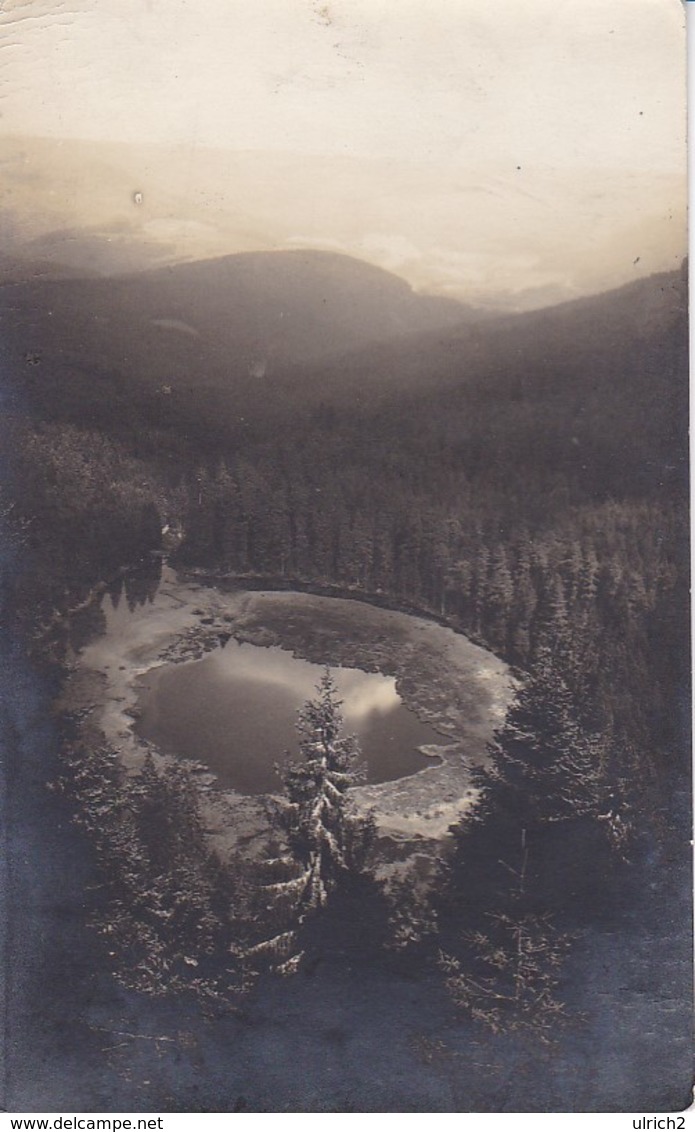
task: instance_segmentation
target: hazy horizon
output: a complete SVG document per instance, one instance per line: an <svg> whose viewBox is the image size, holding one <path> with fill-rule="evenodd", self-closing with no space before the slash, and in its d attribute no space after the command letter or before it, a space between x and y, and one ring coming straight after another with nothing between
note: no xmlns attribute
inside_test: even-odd
<svg viewBox="0 0 695 1132"><path fill-rule="evenodd" d="M483 9L477 0L447 0L427 14L419 0L392 3L345 0L329 5L296 0L208 1L194 12L181 0L163 6L154 0L79 0L67 19L46 3L16 1L0 17L14 35L14 47L2 90L0 158L5 188L0 216L5 254L86 273L107 274L245 251L315 248L352 255L403 277L417 290L502 309L529 309L600 291L679 265L686 252L685 46L684 15L676 0L569 0L560 9L550 0Z"/></svg>

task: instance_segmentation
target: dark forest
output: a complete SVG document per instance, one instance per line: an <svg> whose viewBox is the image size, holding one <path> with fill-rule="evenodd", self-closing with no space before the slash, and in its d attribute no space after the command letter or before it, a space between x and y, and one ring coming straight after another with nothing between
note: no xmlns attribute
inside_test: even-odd
<svg viewBox="0 0 695 1132"><path fill-rule="evenodd" d="M377 884L370 864L380 852L376 831L343 813L354 768L330 685L305 710L299 762L286 771L265 861L223 864L211 853L185 768L163 775L150 762L129 778L77 719L63 718L62 801L85 833L99 885L89 908L96 952L135 993L192 995L205 1011L248 1010L263 981L312 969L323 957L435 980L449 1008L488 1035L519 1034L545 1049L582 1014L574 942L597 924L628 937L643 923L667 923L675 900L689 891L690 770L687 276L686 272L656 275L609 293L522 315L495 315L416 295L391 275L325 252L237 256L120 279L19 281L0 287L4 348L5 520L9 538L3 580L5 622L48 683L59 687L77 611L108 590L144 605L156 589L162 560L193 577L354 598L433 619L481 644L510 665L519 689L476 780L481 799L473 817L456 824L428 893ZM320 729L331 755L322 789L336 800L327 835L304 820L319 788L307 736ZM169 324L196 324L196 336Z"/></svg>

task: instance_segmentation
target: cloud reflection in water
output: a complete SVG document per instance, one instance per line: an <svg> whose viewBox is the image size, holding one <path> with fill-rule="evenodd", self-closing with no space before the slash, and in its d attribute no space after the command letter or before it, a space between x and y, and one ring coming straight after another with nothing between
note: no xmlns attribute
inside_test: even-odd
<svg viewBox="0 0 695 1132"><path fill-rule="evenodd" d="M296 712L315 695L323 667L297 658L284 649L237 643L233 640L199 660L159 667L143 677L137 732L167 752L206 763L226 785L247 794L277 791L280 783L275 767L287 751L297 754ZM393 678L380 674L339 667L332 669L343 705L346 730L357 735L369 782L390 781L432 765L432 759L422 754L419 747L437 745L440 736L402 704Z"/></svg>
<svg viewBox="0 0 695 1132"><path fill-rule="evenodd" d="M314 696L321 669L317 665L295 657L276 646L264 648L230 640L225 648L218 650L210 657L211 665L215 667L217 677L235 680L240 678L283 691L291 695L298 707ZM400 707L401 703L393 677L352 669L330 667L342 701L342 710L347 724L357 726L373 714L387 715Z"/></svg>

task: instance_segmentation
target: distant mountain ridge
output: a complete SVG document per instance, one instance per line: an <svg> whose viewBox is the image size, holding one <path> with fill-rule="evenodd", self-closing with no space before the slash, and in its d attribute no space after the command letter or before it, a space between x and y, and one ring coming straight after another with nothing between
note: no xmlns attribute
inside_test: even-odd
<svg viewBox="0 0 695 1132"><path fill-rule="evenodd" d="M638 177L622 169L596 169L589 187L571 170L555 166L525 166L522 173L503 161L449 172L413 162L256 151L237 151L135 146L82 140L7 136L0 139L0 162L5 190L0 207L3 249L16 258L24 279L34 276L34 263L51 264L53 275L99 277L147 271L165 264L184 264L229 254L296 248L319 248L363 259L405 278L416 288L496 311L521 311L545 307L677 267L687 245L685 214L687 199L684 172L669 174L643 170Z"/></svg>
<svg viewBox="0 0 695 1132"><path fill-rule="evenodd" d="M685 270L652 276L614 291L534 312L489 319L462 305L418 296L399 278L348 257L314 251L249 254L162 269L142 275L96 280L44 280L0 287L0 311L8 377L31 413L128 438L143 436L154 451L176 436L207 458L259 441L302 437L311 419L320 430L343 430L347 460L367 437L401 435L406 450L428 443L485 462L516 451L520 462L577 469L596 486L622 477L620 486L682 481L684 455L679 421L687 419L687 281Z"/></svg>
<svg viewBox="0 0 695 1132"><path fill-rule="evenodd" d="M220 387L262 377L290 365L313 363L380 342L390 341L409 334L455 326L476 319L476 311L450 299L419 295L404 281L381 269L344 255L312 250L246 253L125 276L96 279L43 279L4 285L1 296L9 340L60 365L74 361L99 368L126 367L131 376L146 383L161 382L174 386L193 384Z"/></svg>
<svg viewBox="0 0 695 1132"><path fill-rule="evenodd" d="M679 271L660 273L607 292L520 314L499 313L496 317L482 317L432 331L416 332L402 338L361 348L322 369L321 379L325 390L337 389L355 396L374 388L393 391L417 390L423 383L426 387L459 386L472 381L488 380L495 383L514 372L517 380L532 382L542 374L562 373L569 364L578 372L582 365L608 367L613 356L627 345L671 333L674 327L681 324L687 313L687 260Z"/></svg>

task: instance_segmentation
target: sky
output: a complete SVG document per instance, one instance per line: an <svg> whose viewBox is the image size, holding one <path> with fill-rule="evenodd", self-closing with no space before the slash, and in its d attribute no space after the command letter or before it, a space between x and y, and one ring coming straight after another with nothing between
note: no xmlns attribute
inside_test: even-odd
<svg viewBox="0 0 695 1132"><path fill-rule="evenodd" d="M670 265L683 243L685 151L685 12L679 0L472 0L156 0L5 0L0 17L4 69L0 92L0 135L89 140L196 154L205 150L292 157L297 164L321 161L326 191L359 216L360 235L327 217L321 230L307 226L299 197L295 224L288 217L288 194L305 192L300 183L275 186L284 222L268 239L339 247L410 275L415 285L441 291L474 288L478 256L478 289L506 246L517 267L508 283L517 292L544 227L541 213L555 193L543 265L526 280L540 290L558 274L548 258L555 226L571 227L570 213L557 214L562 194L574 209L591 195L600 228L646 226L650 232L644 268ZM456 185L497 193L497 221L483 208L483 233L452 233L450 199ZM631 247L605 251L607 280L642 255ZM444 208L447 230L421 232L421 208ZM369 199L395 197L392 220L370 214ZM570 291L596 285L582 270L556 285ZM580 261L589 221L578 221L576 251ZM345 201L345 180L355 176L355 199ZM219 195L219 181L212 171L207 193ZM414 176L419 186L408 209L408 192ZM535 213L523 197L545 201ZM174 219L186 220L184 201ZM355 170L373 169L372 180ZM324 173L333 161L333 180ZM266 214L258 220L273 230Z"/></svg>

